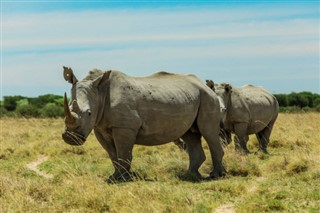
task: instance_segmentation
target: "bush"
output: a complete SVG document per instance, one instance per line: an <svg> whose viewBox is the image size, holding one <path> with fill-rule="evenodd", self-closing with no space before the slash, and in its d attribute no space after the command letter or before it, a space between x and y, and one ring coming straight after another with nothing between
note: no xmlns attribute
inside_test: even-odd
<svg viewBox="0 0 320 213"><path fill-rule="evenodd" d="M276 94L273 96L275 96L279 104L279 106L283 107L287 107L288 105L288 95L284 94Z"/></svg>
<svg viewBox="0 0 320 213"><path fill-rule="evenodd" d="M39 110L35 107L32 105L28 104L26 105L21 105L17 107L16 111L18 115L25 117L39 117L40 115Z"/></svg>
<svg viewBox="0 0 320 213"><path fill-rule="evenodd" d="M41 116L44 117L52 117L50 118L62 117L64 116L64 112L63 108L53 103L47 103L41 110Z"/></svg>
<svg viewBox="0 0 320 213"><path fill-rule="evenodd" d="M34 98L27 97L21 96L4 96L4 100L1 103L0 116L14 116L35 117L40 117L38 116L47 117L64 117L63 106L64 98L61 96L50 94L46 94L48 95L44 95Z"/></svg>
<svg viewBox="0 0 320 213"><path fill-rule="evenodd" d="M274 95L277 99L280 107L284 107L284 108L288 107L292 107L305 108L305 107L314 108L320 104L320 95L316 93L313 93L304 91L304 92L297 93L293 92L289 94L274 94Z"/></svg>
<svg viewBox="0 0 320 213"><path fill-rule="evenodd" d="M4 98L3 105L5 109L9 111L13 111L16 110L17 106L17 102L22 99L25 99L25 97L21 96L4 96Z"/></svg>
<svg viewBox="0 0 320 213"><path fill-rule="evenodd" d="M8 110L2 106L0 106L0 117L4 116L8 114Z"/></svg>
<svg viewBox="0 0 320 213"><path fill-rule="evenodd" d="M282 109L284 113L285 112L291 113L296 112L302 112L301 108L297 106L290 106L286 107Z"/></svg>
<svg viewBox="0 0 320 213"><path fill-rule="evenodd" d="M61 99L61 96L50 94L46 94L48 95L43 95L39 96L36 98L29 98L29 102L33 105L37 107L38 109L43 108L47 105L45 104L51 103L55 103L56 100Z"/></svg>

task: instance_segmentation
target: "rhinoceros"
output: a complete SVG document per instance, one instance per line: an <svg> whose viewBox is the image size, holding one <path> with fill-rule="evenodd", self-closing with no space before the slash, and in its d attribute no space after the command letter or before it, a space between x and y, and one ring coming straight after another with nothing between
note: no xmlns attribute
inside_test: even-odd
<svg viewBox="0 0 320 213"><path fill-rule="evenodd" d="M113 174L109 177L108 181L132 180L133 174L131 170L132 150L135 144L150 146L165 144L179 138L183 138L188 145L189 163L188 173L197 178L203 178L198 170L206 158L201 143L201 135L207 141L213 164L213 170L208 178L215 178L225 175L225 170L222 163L224 152L219 140L219 125L220 117L218 96L194 75L181 75L164 72L159 72L146 77L131 77L119 71L114 70L104 71L93 69L83 80L78 81L71 68L64 67L64 79L72 84L71 97L69 104L65 93L64 100L65 122L65 130L62 135L63 140L70 145L82 145L93 128L96 138L108 153L115 170Z"/></svg>
<svg viewBox="0 0 320 213"><path fill-rule="evenodd" d="M207 80L207 86L211 88L218 96L220 101L220 107L226 109L222 111L222 127L224 138L227 143L231 143L231 133L235 133L235 147L242 152L249 153L247 146L247 142L250 134L255 134L259 143L259 149L268 155L267 147L272 130L278 116L279 106L277 99L271 94L261 87L259 87L248 85L238 88L233 87L229 84L224 83L222 84L214 84L212 80Z"/></svg>

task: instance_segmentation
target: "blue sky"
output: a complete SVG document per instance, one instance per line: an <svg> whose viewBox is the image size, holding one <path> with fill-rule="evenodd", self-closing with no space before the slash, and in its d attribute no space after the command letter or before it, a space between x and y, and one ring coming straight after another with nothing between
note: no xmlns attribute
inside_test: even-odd
<svg viewBox="0 0 320 213"><path fill-rule="evenodd" d="M33 97L50 93L62 95L64 91L70 91L70 86L62 77L62 66L71 66L78 78L82 79L91 69L96 68L105 70L114 69L122 71L129 75L144 76L162 70L178 73L193 73L203 80L210 79L216 82L228 82L237 87L247 84L259 85L274 93L286 93L304 91L320 93L319 52L319 2L315 1L8 1L2 0L1 5L1 96L20 95Z"/></svg>

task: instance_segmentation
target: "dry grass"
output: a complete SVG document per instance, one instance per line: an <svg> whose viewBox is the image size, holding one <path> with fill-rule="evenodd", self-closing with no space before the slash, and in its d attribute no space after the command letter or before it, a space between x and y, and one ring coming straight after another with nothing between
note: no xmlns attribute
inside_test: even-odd
<svg viewBox="0 0 320 213"><path fill-rule="evenodd" d="M185 175L188 164L188 158L186 153L179 150L173 143L156 147L136 146L134 150L133 170L141 176L147 178L151 181L138 181L108 185L105 180L113 171L111 163L106 153L100 146L92 134L83 147L73 147L64 143L61 138L63 127L63 119L23 119L1 118L0 173L0 212L136 212L213 212L221 206L228 204L228 211L243 212L319 212L320 200L320 113L306 113L304 114L280 114L273 133L269 147L270 157L262 154L243 156L236 153L232 144L226 148L224 162L229 174L226 178L214 181L207 181L195 183L188 181ZM42 156L49 156L48 160L39 165L39 169L54 176L49 179L43 177L27 168L27 164L36 160ZM201 168L201 174L209 174L212 165L208 159ZM249 143L249 149L253 151L257 150L257 140L251 136ZM208 148L203 144L209 160Z"/></svg>

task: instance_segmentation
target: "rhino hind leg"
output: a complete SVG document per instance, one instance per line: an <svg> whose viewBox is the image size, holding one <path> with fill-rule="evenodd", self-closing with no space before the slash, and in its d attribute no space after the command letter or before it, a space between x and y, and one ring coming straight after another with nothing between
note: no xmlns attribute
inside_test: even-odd
<svg viewBox="0 0 320 213"><path fill-rule="evenodd" d="M212 134L202 133L203 136L205 140L206 140L210 151L213 164L213 170L210 174L210 178L214 178L213 179L221 177L226 175L226 171L223 165L222 158L223 160L224 151L220 142L218 133L216 134Z"/></svg>
<svg viewBox="0 0 320 213"><path fill-rule="evenodd" d="M259 142L259 151L260 149L263 153L268 154L270 153L267 151L267 147L269 142L269 139L272 131L273 123L271 126L270 124L268 125L261 131L256 134L256 136Z"/></svg>
<svg viewBox="0 0 320 213"><path fill-rule="evenodd" d="M201 145L201 135L198 133L193 133L189 131L184 135L182 137L183 140L186 144L186 151L188 152L189 158L189 166L188 173L197 179L201 179L202 177L198 170L202 164L205 160L206 159L204 151Z"/></svg>
<svg viewBox="0 0 320 213"><path fill-rule="evenodd" d="M206 112L210 112L210 110L206 111L205 110L203 111L200 109L197 120L197 124L199 131L206 141L208 145L210 152L213 165L213 170L210 174L210 178L214 178L213 179L225 176L226 172L225 168L224 168L222 160L224 155L224 151L220 142L219 134L220 130L219 115L220 112L218 110L218 114L214 113L213 113L212 109L210 114ZM208 106L213 106L213 104L212 104Z"/></svg>
<svg viewBox="0 0 320 213"><path fill-rule="evenodd" d="M235 133L234 141L235 143L235 149L240 152L246 154L250 153L250 152L247 147L247 142L249 138L249 137L247 134L247 127L248 127L247 123L238 123L234 125Z"/></svg>

